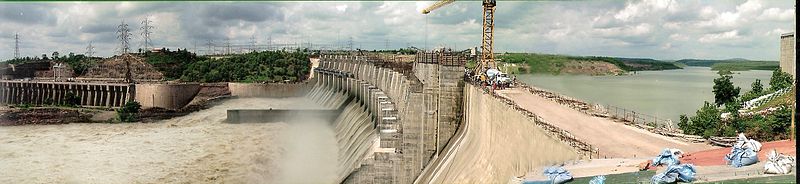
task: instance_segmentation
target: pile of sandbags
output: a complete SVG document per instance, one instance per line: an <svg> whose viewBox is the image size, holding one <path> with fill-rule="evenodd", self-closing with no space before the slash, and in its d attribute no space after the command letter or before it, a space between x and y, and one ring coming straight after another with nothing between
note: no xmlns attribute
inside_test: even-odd
<svg viewBox="0 0 800 184"><path fill-rule="evenodd" d="M692 164L684 164L680 165L669 165L665 172L658 174L654 175L651 179L651 183L656 184L668 184L680 182L691 182L695 180L696 170Z"/></svg>
<svg viewBox="0 0 800 184"><path fill-rule="evenodd" d="M681 150L677 149L667 149L669 148L662 150L662 153L652 160L652 165L655 166L663 165L667 166L676 165L680 163L679 158L682 157L683 152Z"/></svg>
<svg viewBox="0 0 800 184"><path fill-rule="evenodd" d="M787 174L791 173L791 171L795 163L794 157L781 154L777 152L774 148L767 156L767 162L764 167L764 173L769 174Z"/></svg>
<svg viewBox="0 0 800 184"><path fill-rule="evenodd" d="M744 134L740 133L737 142L733 146L731 153L727 154L725 158L729 165L736 167L740 167L750 165L758 162L758 158L757 154L760 150L762 146L760 142L751 139L747 139Z"/></svg>

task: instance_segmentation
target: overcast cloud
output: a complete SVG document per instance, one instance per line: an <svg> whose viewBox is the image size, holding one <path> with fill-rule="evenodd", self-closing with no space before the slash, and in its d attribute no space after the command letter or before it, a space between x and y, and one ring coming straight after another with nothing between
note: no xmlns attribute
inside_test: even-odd
<svg viewBox="0 0 800 184"><path fill-rule="evenodd" d="M481 3L477 1L459 1L425 16L420 13L431 1L417 2L404 1L400 2L150 2L136 2L0 3L0 59L5 60L14 57L14 34L19 33L21 40L20 50L22 56L34 56L55 51L62 53L84 53L89 42L95 46L96 55L105 56L113 55L117 47L116 28L124 20L133 30L132 51L141 47L140 22L148 15L156 28L151 39L156 47L203 49L208 41L221 43L229 39L234 44L248 44L252 36L260 43L266 43L270 37L274 43L290 43L310 41L315 44L345 43L351 36L355 47L370 49L384 49L388 40L391 48L414 46L421 48L443 46L465 49L479 45L481 37ZM631 57L644 57L662 59L703 58L714 59L743 58L761 60L779 60L779 34L794 31L794 0L729 0L720 1L666 0L616 1L499 1L497 6L495 40L496 52L528 52Z"/></svg>

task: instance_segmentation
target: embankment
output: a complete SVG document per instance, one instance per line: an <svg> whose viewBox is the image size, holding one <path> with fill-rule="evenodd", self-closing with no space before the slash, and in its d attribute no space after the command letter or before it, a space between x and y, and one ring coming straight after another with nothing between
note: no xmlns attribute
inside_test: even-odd
<svg viewBox="0 0 800 184"><path fill-rule="evenodd" d="M480 89L468 84L465 88L465 115L466 122L459 132L457 137L434 164L430 169L432 174L420 178L421 183L504 183L509 181L512 177L521 176L536 168L579 158L577 151L571 147L550 135L529 118L521 113L488 94L484 94Z"/></svg>

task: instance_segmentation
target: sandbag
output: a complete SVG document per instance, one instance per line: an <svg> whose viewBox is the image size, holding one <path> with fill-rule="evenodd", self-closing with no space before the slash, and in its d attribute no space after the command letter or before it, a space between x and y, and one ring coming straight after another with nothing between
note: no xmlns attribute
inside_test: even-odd
<svg viewBox="0 0 800 184"><path fill-rule="evenodd" d="M764 173L769 174L790 174L795 163L794 157L789 156L778 153L774 148L767 156L767 162L764 167Z"/></svg>
<svg viewBox="0 0 800 184"><path fill-rule="evenodd" d="M758 162L758 160L757 153L751 148L744 149L734 146L730 153L725 156L725 160L729 163L727 164L738 168L739 167L750 165Z"/></svg>
<svg viewBox="0 0 800 184"><path fill-rule="evenodd" d="M737 146L743 149L751 148L752 150L756 152L760 151L762 144L759 142L755 140L751 139L747 139L745 135L742 133L741 132L738 136L737 142L734 145L734 147L738 147Z"/></svg>
<svg viewBox="0 0 800 184"><path fill-rule="evenodd" d="M656 156L657 157L652 160L652 165L654 166L665 165L667 166L676 165L680 163L679 159L676 155L674 151L670 149L664 149L660 155Z"/></svg>
<svg viewBox="0 0 800 184"><path fill-rule="evenodd" d="M604 184L605 182L606 177L602 175L598 176L596 176L591 179L589 183L590 184Z"/></svg>
<svg viewBox="0 0 800 184"><path fill-rule="evenodd" d="M546 169L545 168L544 174L554 184L562 184L572 180L573 178L570 172L565 169L562 167L550 167Z"/></svg>
<svg viewBox="0 0 800 184"><path fill-rule="evenodd" d="M651 183L656 184L668 184L680 182L691 182L695 180L696 170L692 164L683 164L681 165L671 165L662 173L654 175L651 179Z"/></svg>

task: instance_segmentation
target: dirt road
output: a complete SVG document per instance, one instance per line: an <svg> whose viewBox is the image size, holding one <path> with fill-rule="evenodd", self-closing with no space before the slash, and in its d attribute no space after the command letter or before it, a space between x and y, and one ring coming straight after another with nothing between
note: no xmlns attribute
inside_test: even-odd
<svg viewBox="0 0 800 184"><path fill-rule="evenodd" d="M523 108L536 114L546 121L560 128L570 132L577 137L598 148L600 153L600 158L650 158L656 156L665 148L677 148L681 149L685 152L691 152L714 148L709 145L684 142L619 123L614 122L609 119L591 116L558 104L552 101L530 93L518 88L510 88L512 89L500 90L498 93L511 99Z"/></svg>

